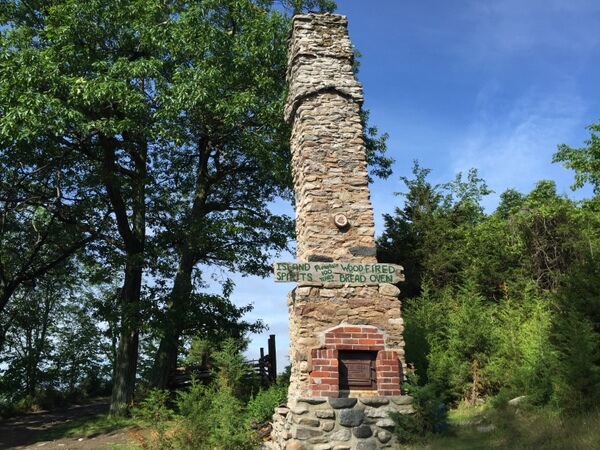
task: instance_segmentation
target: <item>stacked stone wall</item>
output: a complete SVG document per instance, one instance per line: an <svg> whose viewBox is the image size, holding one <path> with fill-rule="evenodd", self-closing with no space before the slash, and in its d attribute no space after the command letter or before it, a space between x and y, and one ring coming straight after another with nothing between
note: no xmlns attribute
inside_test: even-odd
<svg viewBox="0 0 600 450"><path fill-rule="evenodd" d="M298 110L292 137L293 174L296 196L297 260L302 261L319 260L322 256L338 261L376 262L373 213L367 181L367 167L358 105L335 93L326 93L306 99ZM333 221L336 214L344 214L349 222L346 227L338 228ZM336 111L331 118L331 110Z"/></svg>
<svg viewBox="0 0 600 450"><path fill-rule="evenodd" d="M365 397L357 398L300 398L293 408L283 407L277 408L273 417L273 439L267 446L272 449L303 450L374 450L399 447L393 433L395 422L390 418L390 413L409 414L413 412L411 396Z"/></svg>

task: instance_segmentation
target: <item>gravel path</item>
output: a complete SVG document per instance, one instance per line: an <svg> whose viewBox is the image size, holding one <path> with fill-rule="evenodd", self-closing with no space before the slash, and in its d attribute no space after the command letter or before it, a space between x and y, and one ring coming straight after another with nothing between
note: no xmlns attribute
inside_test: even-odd
<svg viewBox="0 0 600 450"><path fill-rule="evenodd" d="M75 437L64 438L53 441L44 441L40 439L43 432L54 426L65 423L78 418L106 413L108 412L109 405L108 401L99 401L94 403L61 408L29 414L0 421L0 449L58 449L114 449L121 445L125 448L125 444L130 443L134 440L130 431L126 429L113 431L109 433L79 438Z"/></svg>

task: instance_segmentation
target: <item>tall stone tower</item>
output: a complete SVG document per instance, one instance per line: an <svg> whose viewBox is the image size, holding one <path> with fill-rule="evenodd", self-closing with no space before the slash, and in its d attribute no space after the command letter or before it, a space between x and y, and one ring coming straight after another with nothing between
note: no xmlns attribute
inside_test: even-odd
<svg viewBox="0 0 600 450"><path fill-rule="evenodd" d="M297 261L293 263L275 263L276 281L298 282L288 297L290 328L290 348L291 376L287 408L280 408L274 417L274 437L282 449L294 441L294 448L311 448L319 444L337 442L340 448L384 448L393 442L388 411L410 411L410 398L400 395L403 354L403 325L400 312L399 289L393 284L401 279L401 266L377 264L374 231L374 217L369 193L366 157L360 113L363 97L362 88L355 78L353 68L353 50L347 32L347 20L344 16L329 14L308 14L294 17L289 45L288 68L289 91L285 114L292 127L292 165L296 204Z"/></svg>
<svg viewBox="0 0 600 450"><path fill-rule="evenodd" d="M284 118L293 125L291 142L296 200L297 261L318 261L322 256L327 260L353 260L363 262L376 262L373 213L367 181L367 168L360 112L364 93L353 72L353 50L347 32L345 17L334 15L309 15L295 17L289 52L288 69L289 95ZM345 227L335 227L334 218L338 214L346 216L349 224Z"/></svg>

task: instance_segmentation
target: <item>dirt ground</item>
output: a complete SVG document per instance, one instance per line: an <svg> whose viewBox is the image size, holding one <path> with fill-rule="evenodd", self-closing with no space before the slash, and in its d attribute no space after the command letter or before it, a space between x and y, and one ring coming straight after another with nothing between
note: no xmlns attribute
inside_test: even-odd
<svg viewBox="0 0 600 450"><path fill-rule="evenodd" d="M74 406L35 413L0 421L0 449L67 449L71 450L114 449L121 445L135 443L135 432L127 429L113 431L109 433L83 437L72 437L49 441L43 441L40 436L42 432L52 427L81 417L95 415L108 412L109 402L103 401L90 404Z"/></svg>

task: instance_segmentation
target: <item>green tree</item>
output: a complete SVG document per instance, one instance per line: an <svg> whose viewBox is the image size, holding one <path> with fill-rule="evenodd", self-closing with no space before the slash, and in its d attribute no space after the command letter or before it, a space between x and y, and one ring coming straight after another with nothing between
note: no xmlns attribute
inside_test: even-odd
<svg viewBox="0 0 600 450"><path fill-rule="evenodd" d="M583 218L577 205L567 198L556 193L556 186L553 181L543 180L536 184L535 188L527 195L518 213L514 214L511 219L522 242L524 254L528 257L523 262L521 266L527 276L535 280L540 290L556 291L563 275L569 271L573 264L583 256L581 245L585 239L583 233L584 227Z"/></svg>
<svg viewBox="0 0 600 450"><path fill-rule="evenodd" d="M478 292L476 285L471 282L468 282L457 290L448 287L438 299L446 305L443 307L444 315L438 319L438 325L429 338L430 347L428 376L430 380L441 386L446 386L449 397L459 401L463 399L470 404L474 404L486 393L489 380L485 375L496 344L493 309Z"/></svg>
<svg viewBox="0 0 600 450"><path fill-rule="evenodd" d="M432 233L430 227L434 225L435 218L441 214L443 196L440 185L432 185L426 178L432 170L422 168L417 161L414 161L412 172L414 179L403 176L399 177L408 189L405 193L400 192L393 194L403 196L405 199L403 208L395 207L394 215L384 214L384 220L385 226L383 234L377 239L377 253L379 261L401 264L404 268L406 280L402 285L403 295L410 299L421 294L423 279L426 275L425 258L427 251L427 240Z"/></svg>
<svg viewBox="0 0 600 450"><path fill-rule="evenodd" d="M595 123L588 127L591 135L589 140L585 141L586 147L580 148L575 148L562 144L558 146L558 150L553 157L553 162L561 162L566 167L575 171L575 179L572 188L575 189L583 187L586 183L590 183L592 186L596 195L600 193L600 136L597 135L600 131L600 123Z"/></svg>
<svg viewBox="0 0 600 450"><path fill-rule="evenodd" d="M556 363L554 367L553 401L561 408L571 412L595 409L600 395L600 354L598 350L600 335L600 262L597 255L600 250L600 216L596 198L584 203L579 210L578 221L574 224L581 231L578 250L578 257L561 279L555 301L556 317L552 327L552 342L557 354Z"/></svg>
<svg viewBox="0 0 600 450"><path fill-rule="evenodd" d="M292 231L290 219L272 214L265 206L277 197L290 197L288 130L281 113L285 89L286 41L290 20L277 9L282 4L296 11L307 8L333 10L332 1L280 2L257 0L209 0L200 2L121 0L81 2L74 0L20 2L6 0L0 17L2 57L0 84L0 140L3 156L18 155L19 160L5 160L8 171L19 166L19 161L48 161L44 171L66 184L60 198L69 198L72 221L81 227L89 260L99 263L121 283L112 306L118 316L118 340L115 355L111 413L124 414L132 400L139 354L140 329L158 310L161 325L149 330L160 340L152 379L159 386L176 360L180 336L211 325L201 313L195 322L182 320L192 303L209 297L199 295L203 280L202 265L217 265L228 271L263 274L267 271L266 254L283 249ZM370 159L378 175L389 173L390 160L382 156L385 140L371 127L365 127ZM41 174L33 164L27 173L38 185L55 187L36 175ZM163 289L146 289L149 278ZM223 303L223 314L240 312Z"/></svg>
<svg viewBox="0 0 600 450"><path fill-rule="evenodd" d="M50 340L52 317L56 310L56 306L64 292L47 282L43 282L32 288L19 290L14 302L8 312L10 316L10 325L6 331L7 350L2 357L2 361L6 366L3 376L2 384L4 392L11 392L15 398L28 396L34 397L37 392L43 379L44 370L48 365L49 355L52 347Z"/></svg>
<svg viewBox="0 0 600 450"><path fill-rule="evenodd" d="M2 24L3 71L0 103L3 109L1 140L23 152L38 153L52 162L52 171L61 179L76 179L78 183L66 192L77 199L79 195L93 193L99 202L94 205L113 221L105 233L106 239L117 252L123 269L120 303L122 317L112 402L113 412L121 413L131 401L135 379L139 330L139 307L147 227L146 218L149 150L153 141L152 116L156 108L154 99L157 85L155 81L163 62L149 30L159 30L157 19L164 19L168 8L141 2L78 2L66 0L49 4L45 2L7 2Z"/></svg>
<svg viewBox="0 0 600 450"><path fill-rule="evenodd" d="M47 276L39 280L35 285L20 289L6 311L10 320L6 335L7 347L0 360L5 368L1 377L0 390L9 395L14 400L25 397L36 398L49 391L62 392L66 394L77 394L94 386L83 387L92 380L98 385L110 375L105 369L107 363L103 360L99 349L103 339L100 330L85 298L85 292L72 265L68 265L72 273L66 272L60 276Z"/></svg>
<svg viewBox="0 0 600 450"><path fill-rule="evenodd" d="M287 20L266 1L153 2L130 1L80 2L67 0L49 3L8 1L2 16L3 75L2 80L2 140L4 147L18 150L20 157L39 154L52 163L50 171L63 179L76 179L67 191L76 198L87 196L98 200L89 207L111 219L102 233L105 244L95 256L114 267L121 267L121 284L117 305L120 315L119 343L116 355L112 413L122 413L131 401L137 364L139 333L145 306L141 299L144 272L150 267L161 277L173 279L163 334L168 348L158 360L172 362L181 329L178 321L192 297L192 276L198 262L217 263L249 273L264 273L266 251L283 247L290 230L289 220L269 214L264 204L287 190L287 130L280 117L284 83ZM333 2L306 2L312 5L332 9Z"/></svg>
<svg viewBox="0 0 600 450"><path fill-rule="evenodd" d="M287 21L283 16L258 7L251 2L238 2L223 6L217 15L206 2L185 12L178 22L177 34L188 37L172 57L182 67L164 94L167 106L160 113L167 128L166 136L180 136L185 145L169 148L162 160L174 177L169 177L160 185L157 201L163 203L158 210L171 212L157 217L156 245L164 248L157 275L174 282L166 297L159 330L161 337L151 378L153 386L165 388L168 375L176 363L181 333L205 328L207 316L196 316L197 322L188 319L193 303L202 298L196 291L199 264L217 265L227 270L262 275L269 273L267 261L269 252L284 249L293 231L291 219L271 214L267 205L278 196L287 194L290 183L288 174L289 128L280 120L285 91L282 81L285 73Z"/></svg>
<svg viewBox="0 0 600 450"><path fill-rule="evenodd" d="M93 314L87 301L84 288L79 286L79 292L71 292L56 313L56 317L51 326L53 346L49 356L47 375L56 387L72 398L102 394L102 386L107 384L111 375L111 368L103 354L102 349L106 340L101 331L101 325Z"/></svg>
<svg viewBox="0 0 600 450"><path fill-rule="evenodd" d="M86 199L76 198L71 184L72 180L65 182L60 175L55 173L52 158L34 154L9 145L4 149L0 143L0 228L0 352L2 349L9 318L7 312L10 300L21 291L36 283L40 278L58 273L68 266L70 259L79 254L97 235L97 227L90 224L101 224L103 219L86 207L91 203ZM4 125L4 120L0 118L0 123Z"/></svg>
<svg viewBox="0 0 600 450"><path fill-rule="evenodd" d="M419 294L424 283L429 283L432 289L442 289L449 285L458 286L461 281L458 275L469 259L468 242L472 229L485 218L481 204L482 198L491 193L482 179L477 176L477 170L470 170L465 181L459 172L454 181L444 184L432 185L427 179L431 169L423 169L416 160L412 170L415 179L400 177L408 189L406 193L395 193L405 197L404 208L396 208L393 216L385 214L385 231L378 240L378 257L380 261L397 263L405 266L407 282L402 285L403 291L409 299Z"/></svg>

